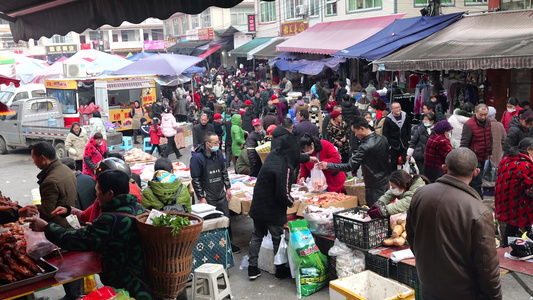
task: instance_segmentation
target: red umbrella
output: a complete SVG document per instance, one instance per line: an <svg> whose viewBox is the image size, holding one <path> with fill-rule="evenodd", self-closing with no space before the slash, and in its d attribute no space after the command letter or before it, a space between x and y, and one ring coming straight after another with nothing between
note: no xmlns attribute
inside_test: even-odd
<svg viewBox="0 0 533 300"><path fill-rule="evenodd" d="M10 109L7 105L2 102L0 102L0 116L12 115L16 113L15 111Z"/></svg>
<svg viewBox="0 0 533 300"><path fill-rule="evenodd" d="M2 75L0 75L0 84L3 84L8 85L12 83L14 83L15 87L19 87L20 85L20 80L13 78Z"/></svg>

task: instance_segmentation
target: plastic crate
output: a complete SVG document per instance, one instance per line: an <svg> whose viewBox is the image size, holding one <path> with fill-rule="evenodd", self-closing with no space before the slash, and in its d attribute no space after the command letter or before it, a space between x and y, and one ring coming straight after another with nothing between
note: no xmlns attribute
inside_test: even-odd
<svg viewBox="0 0 533 300"><path fill-rule="evenodd" d="M371 249L381 245L383 240L389 236L391 231L389 218L381 219L374 219L366 222L353 219L340 215L341 213L350 212L369 211L361 207L355 207L337 212L333 214L335 233L335 237L349 246L365 250Z"/></svg>
<svg viewBox="0 0 533 300"><path fill-rule="evenodd" d="M381 276L388 278L389 278L389 259L385 257L377 256L379 255L374 255L367 253L365 256L365 260L366 270L369 270L374 272Z"/></svg>
<svg viewBox="0 0 533 300"><path fill-rule="evenodd" d="M411 287L415 292L416 300L422 300L422 291L417 272L416 267L403 263L395 263L391 261L389 265L390 273L390 278L396 280L401 283L405 284Z"/></svg>
<svg viewBox="0 0 533 300"><path fill-rule="evenodd" d="M414 291L410 288L393 280L377 275L377 274L367 270L357 274L331 281L329 286L330 290L329 292L330 300L348 300L356 299L360 300L369 299L376 299L401 300L415 299ZM386 288L378 288L380 287L388 287Z"/></svg>
<svg viewBox="0 0 533 300"><path fill-rule="evenodd" d="M328 256L328 278L330 281L338 278L336 271L336 257L332 256Z"/></svg>

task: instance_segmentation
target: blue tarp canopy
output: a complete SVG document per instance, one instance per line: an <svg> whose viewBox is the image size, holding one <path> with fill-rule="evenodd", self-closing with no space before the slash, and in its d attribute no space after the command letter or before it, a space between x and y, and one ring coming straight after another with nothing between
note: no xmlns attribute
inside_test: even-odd
<svg viewBox="0 0 533 300"><path fill-rule="evenodd" d="M292 60L292 61L281 59L274 62L270 65L274 65L283 71L295 72L308 75L316 75L322 72L326 68L330 68L336 71L339 67L339 63L345 62L345 59L340 57L331 57L329 58L325 58L321 60Z"/></svg>
<svg viewBox="0 0 533 300"><path fill-rule="evenodd" d="M136 61L152 56L153 55L157 53L144 52L140 52L138 53L133 55L129 57L126 57L127 60L135 62Z"/></svg>
<svg viewBox="0 0 533 300"><path fill-rule="evenodd" d="M363 41L348 48L332 54L334 56L349 58L363 58L370 61L373 61L388 55L402 48L427 37L445 28L462 17L463 12L458 13L428 17L419 17L403 19L398 19L374 35Z"/></svg>

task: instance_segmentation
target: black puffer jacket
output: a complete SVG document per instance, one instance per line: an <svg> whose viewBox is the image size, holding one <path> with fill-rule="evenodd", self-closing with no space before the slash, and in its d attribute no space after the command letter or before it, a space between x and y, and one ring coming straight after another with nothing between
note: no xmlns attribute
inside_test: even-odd
<svg viewBox="0 0 533 300"><path fill-rule="evenodd" d="M383 134L387 139L390 146L398 151L401 148L408 149L409 143L411 136L411 124L410 120L409 115L402 111L401 113L403 121L403 124L401 128L395 123L393 114L392 113L387 116L384 122L383 129Z"/></svg>
<svg viewBox="0 0 533 300"><path fill-rule="evenodd" d="M252 131L246 139L246 142L245 142L247 154L251 166L255 166L257 167L253 170L258 170L261 168L262 164L261 160L256 150L255 151L255 147L259 146L261 142L264 138L264 132L262 131L259 133L255 131ZM259 174L250 174L250 176L256 176Z"/></svg>
<svg viewBox="0 0 533 300"><path fill-rule="evenodd" d="M509 130L503 146L504 156L508 154L509 150L513 147L517 147L522 139L527 137L531 137L531 131L527 129L520 123L516 117L513 117L509 124Z"/></svg>
<svg viewBox="0 0 533 300"><path fill-rule="evenodd" d="M371 188L380 187L387 183L390 173L390 166L388 158L389 154L389 146L386 138L382 135L378 135L373 132L362 139L355 155L351 157L348 163L342 164L328 163L328 170L338 170L346 172L351 171L356 171L361 165L365 186Z"/></svg>
<svg viewBox="0 0 533 300"><path fill-rule="evenodd" d="M206 198L206 200L216 201L224 199L226 195L225 189L229 189L231 186L222 151L220 149L215 153L210 153L205 147L205 143L201 143L196 149L191 159L190 166L190 171L192 179L192 183L196 194L198 198Z"/></svg>
<svg viewBox="0 0 533 300"><path fill-rule="evenodd" d="M254 129L252 125L252 120L256 118L257 118L257 116L255 112L253 110L247 109L243 115L242 118L242 129L247 132L250 133L254 131Z"/></svg>
<svg viewBox="0 0 533 300"><path fill-rule="evenodd" d="M342 116L347 125L351 127L351 125L353 122L355 116L359 116L360 114L359 109L354 105L352 101L345 101L341 103L342 109Z"/></svg>
<svg viewBox="0 0 533 300"><path fill-rule="evenodd" d="M410 148L414 149L414 151L412 155L415 160L424 160L425 152L426 145L430 135L429 134L426 127L422 124L420 124L416 129L414 132L410 142L409 147Z"/></svg>
<svg viewBox="0 0 533 300"><path fill-rule="evenodd" d="M292 133L282 127L278 127L273 132L272 149L261 169L258 176L253 195L253 199L249 214L255 221L261 221L268 224L283 226L287 221L286 209L294 204L294 200L290 194L290 191L293 174L294 166L300 163L309 161L309 157L304 154L300 155L299 145ZM294 152L294 144L298 147L298 151Z"/></svg>

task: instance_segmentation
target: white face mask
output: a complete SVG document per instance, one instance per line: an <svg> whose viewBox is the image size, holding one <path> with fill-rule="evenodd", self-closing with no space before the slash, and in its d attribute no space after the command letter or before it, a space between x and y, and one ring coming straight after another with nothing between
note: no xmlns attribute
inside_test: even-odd
<svg viewBox="0 0 533 300"><path fill-rule="evenodd" d="M390 190L394 195L398 196L402 194L403 194L404 191L402 190L390 187Z"/></svg>
<svg viewBox="0 0 533 300"><path fill-rule="evenodd" d="M509 108L506 110L510 113L514 113L516 110L516 108Z"/></svg>
<svg viewBox="0 0 533 300"><path fill-rule="evenodd" d="M311 155L314 151L314 149L312 149L306 152L304 152L304 154Z"/></svg>

